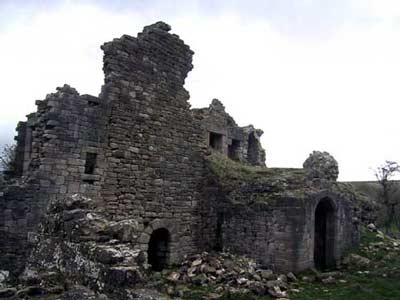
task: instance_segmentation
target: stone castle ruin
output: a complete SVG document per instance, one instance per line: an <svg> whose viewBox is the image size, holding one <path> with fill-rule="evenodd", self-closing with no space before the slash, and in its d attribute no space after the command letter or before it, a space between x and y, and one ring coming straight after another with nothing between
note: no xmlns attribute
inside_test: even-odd
<svg viewBox="0 0 400 300"><path fill-rule="evenodd" d="M298 271L313 267L324 268L338 264L344 251L357 243L359 238L358 209L354 194L344 185L337 182L338 168L336 161L327 152L314 152L306 161L302 169L266 168L265 153L260 142L263 131L252 126L239 127L218 100L214 99L208 108L190 109L188 92L183 87L186 76L192 68L193 51L177 35L169 33L171 27L161 21L145 28L136 38L126 35L103 44L105 81L100 96L82 95L66 84L36 103L38 111L27 116L27 121L19 123L17 129L17 168L15 176L0 193L0 269L8 271L12 278L47 275L57 273L98 290L108 290L114 284L122 285L139 281L141 269L159 270L182 261L185 255L207 251L228 251L245 255L274 270Z"/></svg>

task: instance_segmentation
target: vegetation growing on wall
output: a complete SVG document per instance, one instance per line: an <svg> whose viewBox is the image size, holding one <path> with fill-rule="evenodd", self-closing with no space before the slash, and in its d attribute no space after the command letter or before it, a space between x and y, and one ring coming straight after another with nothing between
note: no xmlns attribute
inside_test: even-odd
<svg viewBox="0 0 400 300"><path fill-rule="evenodd" d="M252 166L233 160L222 154L214 152L207 157L208 165L212 173L225 183L232 182L232 180L239 180L247 182L265 182L263 183L281 181L281 183L286 182L292 182L290 183L300 182L304 183L307 173L304 169L288 168L270 168L258 166Z"/></svg>
<svg viewBox="0 0 400 300"><path fill-rule="evenodd" d="M379 199L383 206L384 220L383 224L385 228L386 232L390 231L391 227L398 228L400 224L396 217L396 209L400 202L399 198L395 197L392 195L395 188L395 183L391 179L396 175L400 173L400 166L397 162L391 161L385 161L385 163L378 167L375 171L375 175L381 187L381 191Z"/></svg>
<svg viewBox="0 0 400 300"><path fill-rule="evenodd" d="M254 187L258 186L257 191L257 202L268 202L272 199L279 198L283 196L297 198L297 199L306 198L313 193L325 189L342 194L351 199L363 201L364 197L356 193L351 185L339 182L327 181L323 179L319 180L310 180L307 169L293 168L271 168L247 165L230 159L222 154L214 152L206 158L210 172L213 174L221 187L229 191L235 191L240 185L244 190L247 184Z"/></svg>

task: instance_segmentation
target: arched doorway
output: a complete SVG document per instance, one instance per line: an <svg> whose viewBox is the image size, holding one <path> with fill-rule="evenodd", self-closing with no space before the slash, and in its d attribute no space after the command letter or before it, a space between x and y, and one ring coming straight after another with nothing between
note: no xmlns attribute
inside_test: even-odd
<svg viewBox="0 0 400 300"><path fill-rule="evenodd" d="M153 271L160 271L164 269L168 264L169 255L169 251L170 235L168 230L164 228L160 228L152 232L149 242L148 249L148 262L152 267Z"/></svg>
<svg viewBox="0 0 400 300"><path fill-rule="evenodd" d="M330 267L335 264L334 252L335 246L335 213L334 208L330 199L328 198L322 198L318 204L315 210L314 237L314 263L316 268L322 270Z"/></svg>

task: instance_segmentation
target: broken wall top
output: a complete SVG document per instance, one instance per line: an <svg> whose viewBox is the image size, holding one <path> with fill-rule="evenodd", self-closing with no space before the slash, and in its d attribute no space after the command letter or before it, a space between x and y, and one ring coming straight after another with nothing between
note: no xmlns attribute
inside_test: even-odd
<svg viewBox="0 0 400 300"><path fill-rule="evenodd" d="M238 126L234 119L225 111L225 107L220 100L214 98L208 108L192 109L192 114L195 119L200 121L204 130L208 133L207 137L210 148L226 155L232 159L247 164L259 166L265 166L265 151L262 146L260 139L263 133L261 129L257 129L252 125L250 125L243 127Z"/></svg>
<svg viewBox="0 0 400 300"><path fill-rule="evenodd" d="M143 31L138 34L137 38L127 35L123 35L122 37L106 43L101 47L104 52L104 63L105 83L115 80L124 80L137 83L153 84L156 85L162 82L167 82L166 88L170 90L175 90L181 88L189 71L193 68L192 61L192 57L194 53L177 35L169 33L171 27L167 24L163 22L158 22L152 25L144 27Z"/></svg>
<svg viewBox="0 0 400 300"><path fill-rule="evenodd" d="M323 178L314 178L312 170L304 168L268 168L260 166L250 166L237 162L231 160L217 153L214 153L207 157L207 164L215 184L220 188L222 192L234 198L235 194L241 194L246 196L236 198L246 201L235 203L242 205L261 204L273 207L281 202L288 200L306 201L312 199L316 196L324 194L329 194L336 198L345 199L355 202L359 202L360 198L352 187L344 183L337 182Z"/></svg>

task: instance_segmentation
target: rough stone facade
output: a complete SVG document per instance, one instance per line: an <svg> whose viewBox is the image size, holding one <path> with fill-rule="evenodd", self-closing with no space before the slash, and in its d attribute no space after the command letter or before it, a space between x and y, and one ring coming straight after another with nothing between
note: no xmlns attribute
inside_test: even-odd
<svg viewBox="0 0 400 300"><path fill-rule="evenodd" d="M304 169L271 169L265 167L265 153L260 142L262 131L251 126L239 127L218 100L214 99L208 108L190 109L188 92L183 87L186 76L192 68L192 51L177 35L169 33L169 25L160 22L144 28L137 38L125 35L103 45L105 82L99 97L81 95L67 84L37 103L37 112L28 116L28 120L18 124L16 177L0 194L0 269L11 271L16 278L22 271L25 277L41 268L56 270L94 289L106 289L110 278L119 278L121 284L140 280L134 266L146 268L147 262L160 269L169 264L179 263L185 255L205 250L228 250L247 255L276 270L302 270L314 266L327 267L338 263L344 250L358 241L358 212L354 195L336 182L334 176L320 176L311 163Z"/></svg>
<svg viewBox="0 0 400 300"><path fill-rule="evenodd" d="M339 174L339 170L337 161L327 152L313 151L304 163L303 166L305 169L309 170L309 172L311 179L316 178L322 178L328 180L336 181Z"/></svg>
<svg viewBox="0 0 400 300"><path fill-rule="evenodd" d="M344 250L357 243L359 236L359 211L354 193L343 184L322 179L310 180L310 171L306 169L253 169L240 166L230 162L224 162L224 157L211 157L210 162L210 170L216 178L214 182L214 188L211 192L209 207L211 217L209 224L213 224L214 228L210 230L218 233L216 242L219 248L228 249L234 253L238 253L255 258L265 266L282 271L299 271L316 266L320 268L333 267L339 263ZM322 250L315 244L322 239ZM321 264L317 261L320 257L324 260ZM323 231L317 231L321 227Z"/></svg>
<svg viewBox="0 0 400 300"><path fill-rule="evenodd" d="M194 117L200 120L207 133L205 142L209 145L212 150L224 154L233 160L243 162L252 165L265 166L265 152L261 145L260 141L263 131L259 129L256 129L251 125L244 127L239 127L231 116L225 112L225 108L221 102L217 99L214 99L208 108L198 109L193 109L192 113Z"/></svg>

